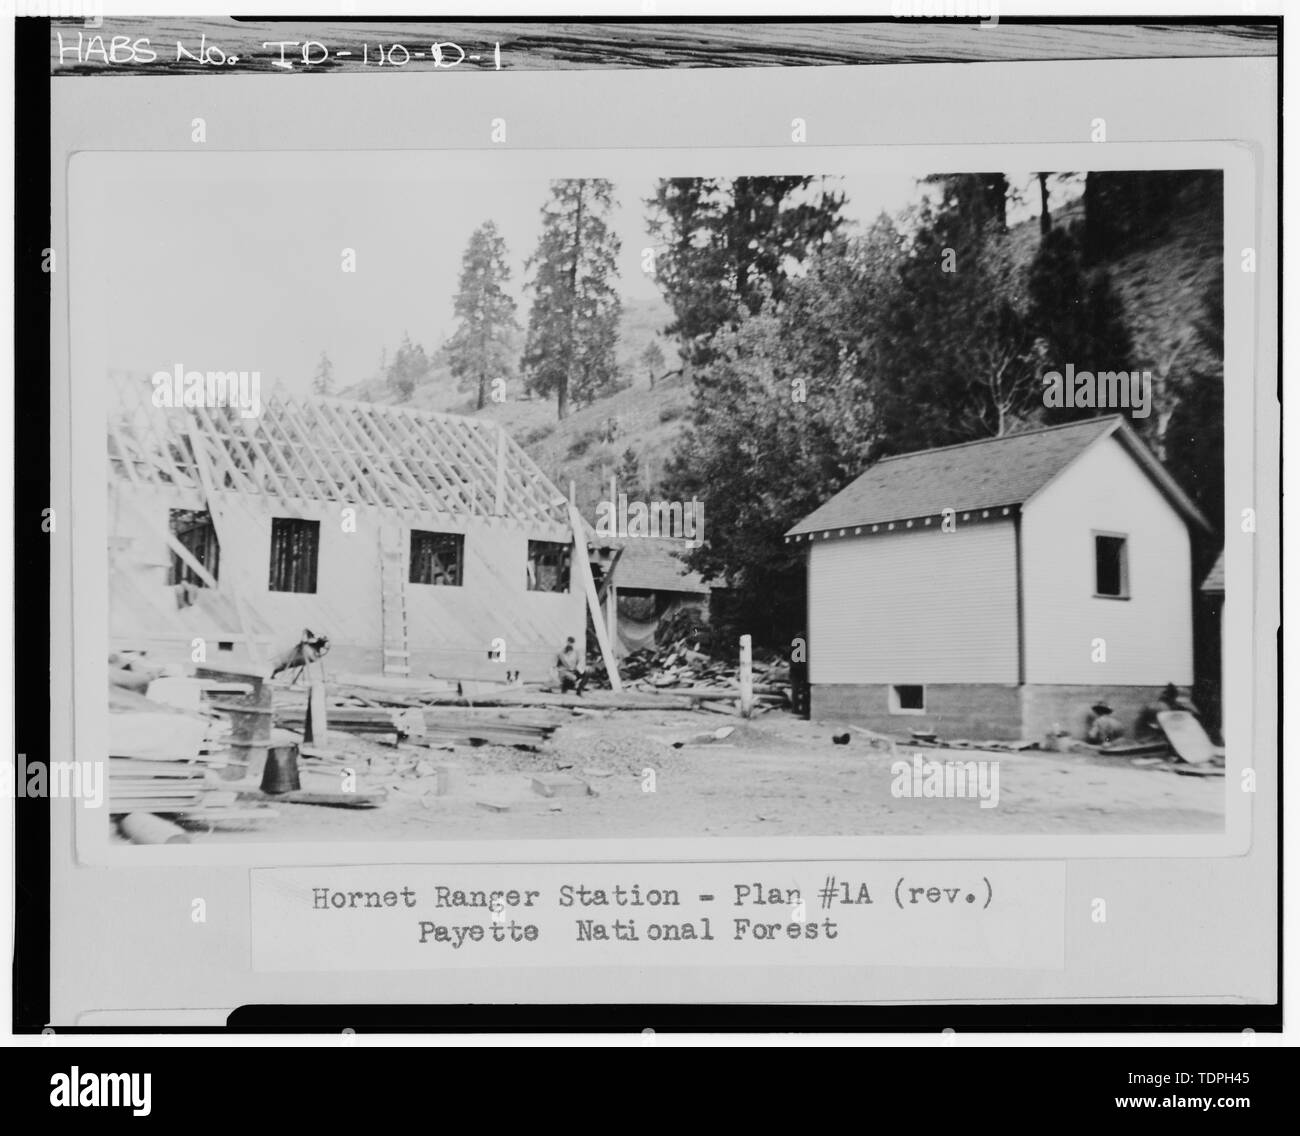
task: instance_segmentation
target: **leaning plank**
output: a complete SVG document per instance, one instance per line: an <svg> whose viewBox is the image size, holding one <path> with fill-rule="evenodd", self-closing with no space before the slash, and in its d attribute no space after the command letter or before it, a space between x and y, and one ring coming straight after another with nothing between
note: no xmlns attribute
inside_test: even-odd
<svg viewBox="0 0 1300 1136"><path fill-rule="evenodd" d="M591 573L584 527L576 506L570 501L569 516L573 534L574 553L572 558L584 590L611 688L616 693L621 692L622 685L613 651L608 636L599 600Z"/></svg>
<svg viewBox="0 0 1300 1136"><path fill-rule="evenodd" d="M1219 752L1193 715L1186 711L1172 710L1159 712L1156 717L1160 727L1174 751L1185 762L1195 765L1207 762Z"/></svg>

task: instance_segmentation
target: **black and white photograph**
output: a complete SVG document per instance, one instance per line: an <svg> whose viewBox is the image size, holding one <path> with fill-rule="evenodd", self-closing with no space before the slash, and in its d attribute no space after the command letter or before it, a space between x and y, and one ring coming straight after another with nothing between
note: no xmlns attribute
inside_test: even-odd
<svg viewBox="0 0 1300 1136"><path fill-rule="evenodd" d="M72 236L89 266L113 257L114 273L74 275L73 319L90 312L94 346L76 370L102 369L106 393L109 721L108 808L117 840L205 842L1070 833L1173 834L1223 831L1225 802L1219 622L1223 605L1223 171L1198 169L893 173L863 154L849 173L696 177L622 177L612 155L609 177L445 181L436 156L292 156L77 157L72 166ZM121 232L181 233L201 253L202 273L178 290L170 239L120 243Z"/></svg>
<svg viewBox="0 0 1300 1136"><path fill-rule="evenodd" d="M912 4L861 17L392 15L146 16L107 10L20 26L15 116L40 124L18 138L15 410L15 1032L103 1033L312 1035L566 1033L881 1033L912 1031L946 1046L983 1032L1280 1030L1280 382L1279 20L1022 17L991 4L949 16ZM52 1071L50 1108L99 1104L98 1064ZM1148 1082L1115 1080L1108 1115Z"/></svg>

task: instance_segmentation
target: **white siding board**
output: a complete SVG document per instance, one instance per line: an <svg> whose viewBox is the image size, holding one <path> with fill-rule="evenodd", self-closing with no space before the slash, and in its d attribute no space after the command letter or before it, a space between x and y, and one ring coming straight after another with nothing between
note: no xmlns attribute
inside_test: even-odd
<svg viewBox="0 0 1300 1136"><path fill-rule="evenodd" d="M258 500L233 492L219 495L231 522L219 551L218 594L226 598L221 621L205 609L203 596L196 606L177 610L174 592L166 583L170 552L161 534L167 531L169 508L203 508L203 498L154 487L136 487L113 481L109 488L109 534L129 541L115 569L110 606L113 636L124 643L146 634L180 638L234 638L240 631L230 596L238 590L250 615L253 634L268 638L277 651L289 645L305 627L327 635L335 647L380 651L383 644L380 530L385 518L371 507L355 506L355 532L342 529L340 507L329 503ZM464 660L457 678L484 669L493 638L505 638L510 670L522 665L537 679L549 673L551 660L568 635L581 638L585 621L585 598L573 582L567 593L530 592L526 588L527 541L541 538L513 523L495 523L479 518L416 522L414 528L465 533L464 586L446 587L406 584L409 651L433 651ZM303 517L321 522L316 593L273 592L268 588L272 518ZM409 524L403 519L402 579L409 573ZM504 673L507 665L495 664L487 670Z"/></svg>
<svg viewBox="0 0 1300 1136"><path fill-rule="evenodd" d="M1026 682L1036 684L1160 685L1192 682L1192 601L1189 533L1185 523L1119 441L1107 437L1094 445L1024 507L1022 525ZM1096 531L1126 534L1130 599L1095 598L1093 536ZM1105 639L1106 663L1092 662L1092 640Z"/></svg>
<svg viewBox="0 0 1300 1136"><path fill-rule="evenodd" d="M1018 657L1014 527L1010 520L967 525L952 533L928 530L818 541L809 549L809 676L812 683L1017 683Z"/></svg>

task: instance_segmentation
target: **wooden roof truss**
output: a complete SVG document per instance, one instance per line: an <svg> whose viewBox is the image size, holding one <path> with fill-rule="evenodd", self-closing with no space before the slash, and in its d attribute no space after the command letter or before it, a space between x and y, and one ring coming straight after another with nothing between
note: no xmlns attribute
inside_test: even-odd
<svg viewBox="0 0 1300 1136"><path fill-rule="evenodd" d="M497 517L549 529L568 526L567 500L503 428L488 420L332 398L297 398L278 388L263 400L260 415L244 418L237 407L154 407L151 383L115 376L108 418L108 456L111 476L130 483L204 492L200 460L210 472L213 490L237 493L252 498L348 503L412 515Z"/></svg>

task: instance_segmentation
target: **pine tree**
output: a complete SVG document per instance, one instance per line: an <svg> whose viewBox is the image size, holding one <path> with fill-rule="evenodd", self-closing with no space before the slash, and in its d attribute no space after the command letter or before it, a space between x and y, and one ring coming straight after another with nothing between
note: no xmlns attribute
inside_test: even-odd
<svg viewBox="0 0 1300 1136"><path fill-rule="evenodd" d="M712 358L711 338L724 328L736 328L743 316L757 314L769 297L779 303L785 293L790 263L802 263L840 229L843 195L812 185L818 179L808 176L719 178L662 179L647 204L651 211L649 231L665 245L656 258L655 276L676 318L665 331L679 340L681 357L689 366L700 366Z"/></svg>
<svg viewBox="0 0 1300 1136"><path fill-rule="evenodd" d="M542 210L543 227L538 246L527 265L534 273L527 286L534 296L521 366L529 389L541 395L556 397L558 419L566 418L571 403L586 403L617 382L616 350L621 303L615 284L621 241L609 226L609 215L614 206L612 182L599 179L572 179L553 182L551 197Z"/></svg>
<svg viewBox="0 0 1300 1136"><path fill-rule="evenodd" d="M510 357L513 349L513 333L520 330L515 316L517 304L504 288L510 277L504 238L499 235L494 222L488 220L472 234L464 254L454 309L459 323L445 350L452 374L460 381L462 389L476 389L476 407L481 410L486 404L489 385L496 379L508 378L511 373Z"/></svg>
<svg viewBox="0 0 1300 1136"><path fill-rule="evenodd" d="M641 462L635 450L630 447L625 450L615 471L619 493L624 493L632 500L646 500L650 494L650 487L643 478Z"/></svg>
<svg viewBox="0 0 1300 1136"><path fill-rule="evenodd" d="M895 271L896 286L888 289L872 321L880 335L876 424L880 432L879 448L872 458L1004 434L1041 416L1040 344L1028 319L1023 274L1016 269L1005 227L1005 207L997 200L1008 184L1001 175L964 175L939 179L940 195L911 213L909 241Z"/></svg>
<svg viewBox="0 0 1300 1136"><path fill-rule="evenodd" d="M333 371L333 365L326 353L322 350L316 371L312 381L312 391L319 396L327 396L332 395L334 390Z"/></svg>
<svg viewBox="0 0 1300 1136"><path fill-rule="evenodd" d="M1067 363L1082 371L1129 369L1134 356L1134 347L1121 302L1104 267L1086 268L1076 232L1058 226L1051 229L1043 238L1028 271L1026 288L1028 299L1027 317L1040 341L1042 370L1063 371ZM1053 408L1044 412L1045 421L1053 423L1115 412L1110 409Z"/></svg>

